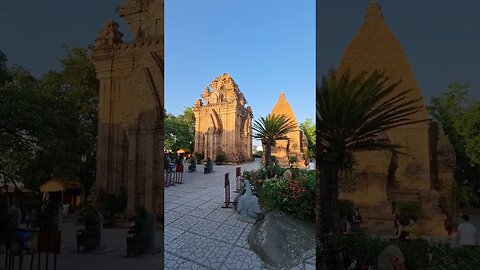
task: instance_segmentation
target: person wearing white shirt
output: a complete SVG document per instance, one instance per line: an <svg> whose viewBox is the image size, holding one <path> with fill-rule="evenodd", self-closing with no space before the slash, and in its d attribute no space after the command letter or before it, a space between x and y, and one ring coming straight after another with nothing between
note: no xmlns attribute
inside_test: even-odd
<svg viewBox="0 0 480 270"><path fill-rule="evenodd" d="M308 170L313 171L317 170L316 169L316 166L314 162L312 161L314 160L310 160L310 163L308 165Z"/></svg>
<svg viewBox="0 0 480 270"><path fill-rule="evenodd" d="M469 216L467 215L462 215L462 223L458 225L457 234L457 242L458 246L476 246L477 244L477 229L474 225L469 222Z"/></svg>

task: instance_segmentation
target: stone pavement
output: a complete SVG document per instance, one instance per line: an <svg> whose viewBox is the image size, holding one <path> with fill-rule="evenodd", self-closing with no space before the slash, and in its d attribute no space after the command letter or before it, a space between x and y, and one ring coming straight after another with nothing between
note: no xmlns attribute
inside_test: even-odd
<svg viewBox="0 0 480 270"><path fill-rule="evenodd" d="M57 257L57 269L62 270L135 270L141 269L144 270L158 270L162 269L161 264L161 254L151 255L146 255L139 257L126 258L126 241L127 229L104 229L102 236L102 245L106 247L107 253L99 254L87 254L72 252L76 247L76 231L83 228L83 226L75 225L72 222L60 223L62 241L61 252ZM23 259L24 264L23 269L29 269L30 257L28 256ZM157 231L156 240L158 247L161 242L160 236L160 231ZM41 256L41 264L42 270L45 266L45 255ZM53 255L50 255L49 260L50 269L53 269ZM0 270L3 265L4 255L0 255ZM33 269L37 269L37 257L35 257ZM18 258L15 264L17 270L18 264Z"/></svg>
<svg viewBox="0 0 480 270"><path fill-rule="evenodd" d="M220 208L224 201L224 174L229 171L232 192L235 188L235 171L236 165L230 165L214 166L214 174L203 174L203 165L197 165L197 172L191 173L184 173L183 184L179 184L165 188L165 269L265 269L260 259L254 252L250 250L247 241L247 236L253 225L239 220L238 220L231 209ZM254 162L240 165L242 171L259 169L259 159ZM315 269L314 259L310 259L293 269ZM236 193L231 192L231 200L235 198Z"/></svg>

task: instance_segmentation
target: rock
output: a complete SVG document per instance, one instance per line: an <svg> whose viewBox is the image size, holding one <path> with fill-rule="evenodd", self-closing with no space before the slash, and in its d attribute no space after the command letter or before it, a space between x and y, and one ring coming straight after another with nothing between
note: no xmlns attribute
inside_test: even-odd
<svg viewBox="0 0 480 270"><path fill-rule="evenodd" d="M377 265L379 270L396 269L405 269L405 259L403 255L403 254L399 248L393 245L389 245L391 246L386 247L380 254L377 259L378 263Z"/></svg>
<svg viewBox="0 0 480 270"><path fill-rule="evenodd" d="M286 213L274 211L267 214L263 220L254 225L248 237L248 242L252 250L266 263L273 267L285 269L289 269L297 265L303 261L314 256L316 251L315 240L315 224L312 222L295 218Z"/></svg>

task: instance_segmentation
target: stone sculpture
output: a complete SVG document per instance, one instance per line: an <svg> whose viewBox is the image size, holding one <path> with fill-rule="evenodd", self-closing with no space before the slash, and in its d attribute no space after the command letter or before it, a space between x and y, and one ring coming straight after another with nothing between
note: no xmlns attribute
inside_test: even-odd
<svg viewBox="0 0 480 270"><path fill-rule="evenodd" d="M207 158L207 162L205 166L204 167L204 172L205 174L212 173L213 171L213 162L211 158L209 158L211 157Z"/></svg>
<svg viewBox="0 0 480 270"><path fill-rule="evenodd" d="M244 180L245 188L245 193L239 198L237 207L237 211L239 215L248 220L256 220L257 218L261 213L261 209L260 209L258 197L254 196L253 194L251 185L249 180Z"/></svg>

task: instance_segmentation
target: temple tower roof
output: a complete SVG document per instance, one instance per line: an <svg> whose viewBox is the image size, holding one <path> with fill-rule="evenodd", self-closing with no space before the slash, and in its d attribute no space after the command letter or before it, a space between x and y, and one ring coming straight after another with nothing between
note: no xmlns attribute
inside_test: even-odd
<svg viewBox="0 0 480 270"><path fill-rule="evenodd" d="M350 70L353 74L363 71L370 72L377 70L385 71L387 76L394 82L401 80L402 82L397 88L398 92L410 89L414 90L409 93L408 99L421 99L421 95L411 67L405 54L398 40L385 23L380 6L375 0L368 5L364 21L356 35L347 48L344 54L338 69L340 73ZM428 114L425 107L413 117L417 119L421 118L426 119Z"/></svg>
<svg viewBox="0 0 480 270"><path fill-rule="evenodd" d="M284 93L282 91L276 104L272 110L271 114L274 115L284 115L289 118L297 124L299 124L298 123L294 114L293 110L287 100Z"/></svg>

